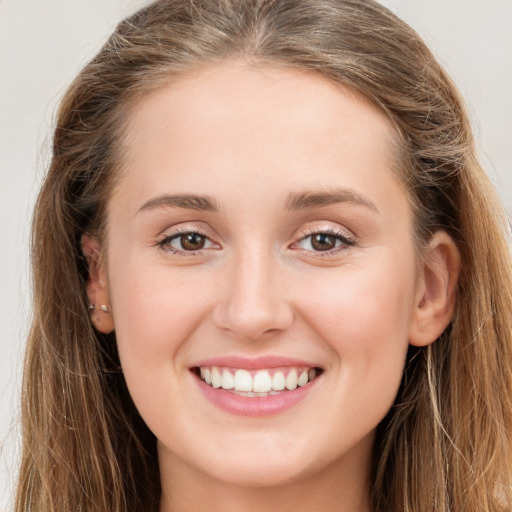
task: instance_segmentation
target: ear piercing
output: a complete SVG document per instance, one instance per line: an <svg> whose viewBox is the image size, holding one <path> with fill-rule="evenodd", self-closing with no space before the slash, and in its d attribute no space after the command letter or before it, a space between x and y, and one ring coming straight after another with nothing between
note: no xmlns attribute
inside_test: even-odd
<svg viewBox="0 0 512 512"><path fill-rule="evenodd" d="M108 313L109 313L109 310L107 306L105 305L100 305L100 308L103 312ZM94 304L90 304L88 307L89 310L92 311L96 309L96 308Z"/></svg>

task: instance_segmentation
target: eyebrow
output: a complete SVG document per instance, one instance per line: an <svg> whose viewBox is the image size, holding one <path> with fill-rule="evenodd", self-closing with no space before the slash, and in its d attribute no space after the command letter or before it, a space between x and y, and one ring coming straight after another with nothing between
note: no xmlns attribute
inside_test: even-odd
<svg viewBox="0 0 512 512"><path fill-rule="evenodd" d="M285 205L286 209L291 210L297 210L324 206L342 203L349 203L364 206L378 213L378 210L374 203L367 198L357 193L351 189L347 189L341 188L328 191L310 191L293 193L288 196Z"/></svg>
<svg viewBox="0 0 512 512"><path fill-rule="evenodd" d="M215 200L208 196L202 196L190 194L181 194L171 195L166 194L152 198L146 202L138 209L137 213L163 206L170 207L174 207L194 210L198 211L217 212L219 209Z"/></svg>
<svg viewBox="0 0 512 512"><path fill-rule="evenodd" d="M289 210L298 210L331 205L341 203L350 203L364 206L378 213L378 210L373 202L350 189L336 189L327 192L319 191L320 192L311 191L291 193L288 197L285 203L285 208ZM191 194L181 194L171 195L165 194L150 199L141 206L137 212L154 209L162 206L189 209L197 211L218 212L219 208L215 199L208 196L202 196Z"/></svg>

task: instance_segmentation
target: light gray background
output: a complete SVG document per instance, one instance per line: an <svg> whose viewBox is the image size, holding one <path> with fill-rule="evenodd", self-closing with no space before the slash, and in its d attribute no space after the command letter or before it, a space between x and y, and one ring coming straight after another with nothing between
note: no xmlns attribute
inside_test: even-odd
<svg viewBox="0 0 512 512"><path fill-rule="evenodd" d="M28 252L29 223L33 202L49 157L49 141L56 105L66 87L85 62L93 56L120 19L149 1L140 0L0 0L0 443L0 510L9 510L18 456L18 435L17 423L22 354L30 315ZM382 1L418 30L458 84L467 102L484 163L500 192L510 217L512 217L512 165L510 155L512 137L512 0L386 0Z"/></svg>

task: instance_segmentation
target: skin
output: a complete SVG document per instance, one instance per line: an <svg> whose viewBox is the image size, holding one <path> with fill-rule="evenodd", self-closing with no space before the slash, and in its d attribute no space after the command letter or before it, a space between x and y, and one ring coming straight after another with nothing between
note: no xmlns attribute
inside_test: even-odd
<svg viewBox="0 0 512 512"><path fill-rule="evenodd" d="M246 511L275 510L369 511L370 461L376 427L392 405L401 380L408 344L425 345L434 341L450 321L453 309L453 290L458 270L458 253L449 236L438 232L420 259L414 245L411 212L405 189L395 176L391 147L396 134L387 117L362 97L313 73L287 69L257 68L233 62L201 69L148 96L134 107L127 131L125 160L118 185L109 202L106 259L96 241L84 235L83 246L90 265L89 298L93 304L108 304L111 312L93 311L92 320L97 329L107 333L115 328L123 370L133 401L157 438L163 490L161 512L192 510ZM232 355L253 358L268 355L297 357L325 369L305 399L281 413L261 418L235 415L221 410L204 398L189 367L206 358ZM191 194L211 197L219 211L204 211L162 204L164 194ZM335 192L337 201L289 209L290 194ZM175 230L204 234L204 249L185 252ZM310 234L334 231L337 247L329 251L314 250Z"/></svg>

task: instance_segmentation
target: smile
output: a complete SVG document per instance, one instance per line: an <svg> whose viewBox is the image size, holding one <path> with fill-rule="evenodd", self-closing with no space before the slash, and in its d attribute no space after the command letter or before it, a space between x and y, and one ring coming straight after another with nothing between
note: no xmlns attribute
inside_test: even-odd
<svg viewBox="0 0 512 512"><path fill-rule="evenodd" d="M250 397L263 397L297 389L305 386L312 381L323 371L319 368L305 367L288 367L253 370L241 369L216 366L202 366L195 369L197 375L209 386L215 389L222 389L241 396Z"/></svg>
<svg viewBox="0 0 512 512"><path fill-rule="evenodd" d="M189 368L203 396L215 407L227 413L249 417L265 417L281 413L305 400L307 396L319 386L324 369L316 364L284 356L271 355L254 358L248 358L231 355L216 357L198 362Z"/></svg>

